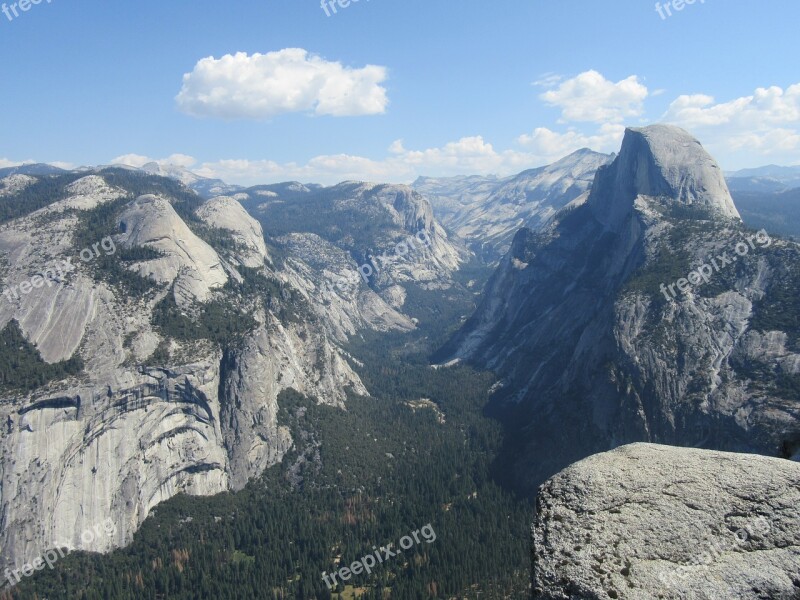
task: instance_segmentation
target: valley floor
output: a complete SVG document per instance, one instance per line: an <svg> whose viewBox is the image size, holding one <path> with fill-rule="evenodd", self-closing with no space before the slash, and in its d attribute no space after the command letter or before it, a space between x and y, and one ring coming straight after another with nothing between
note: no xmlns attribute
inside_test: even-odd
<svg viewBox="0 0 800 600"><path fill-rule="evenodd" d="M492 376L463 367L436 370L425 359L440 335L426 327L424 333L361 338L349 349L364 366L358 369L372 397L350 397L346 411L318 404L291 391L280 398L282 423L291 428L296 445L290 455L241 492L208 498L177 497L157 508L128 547L106 556L73 554L28 579L0 598L14 600L70 598L80 600L165 599L334 598L391 599L440 598L529 598L531 503L501 488L490 476L490 467L502 444L502 428L483 414ZM402 537L429 524L435 534L374 568L372 574L361 573L330 590L321 576L348 565L392 541L396 550ZM439 334L456 321L465 301L435 305L427 301L442 292L420 292L409 297L423 323L438 321Z"/></svg>

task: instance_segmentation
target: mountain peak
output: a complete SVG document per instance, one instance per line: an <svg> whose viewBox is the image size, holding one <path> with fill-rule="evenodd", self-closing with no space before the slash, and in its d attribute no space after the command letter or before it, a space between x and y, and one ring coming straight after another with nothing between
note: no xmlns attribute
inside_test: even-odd
<svg viewBox="0 0 800 600"><path fill-rule="evenodd" d="M618 222L618 218L628 214L636 197L641 196L667 198L680 204L697 206L708 209L722 217L740 220L720 167L693 136L681 128L668 125L658 124L640 128L630 128L626 129L620 153L611 165L599 171L589 203L604 223Z"/></svg>

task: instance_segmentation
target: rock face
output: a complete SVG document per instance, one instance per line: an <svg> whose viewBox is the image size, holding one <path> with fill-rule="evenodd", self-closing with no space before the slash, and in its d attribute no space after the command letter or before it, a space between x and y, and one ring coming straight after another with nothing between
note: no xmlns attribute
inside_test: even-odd
<svg viewBox="0 0 800 600"><path fill-rule="evenodd" d="M510 428L503 464L510 482L531 494L543 480L573 462L624 443L641 441L792 457L800 451L800 379L797 364L800 348L796 320L800 315L800 246L744 229L715 163L685 131L672 127L656 126L628 131L616 161L598 171L591 193L569 204L548 227L538 232L522 229L487 286L481 306L438 357L443 362L460 358L497 371L502 378L492 402Z"/></svg>
<svg viewBox="0 0 800 600"><path fill-rule="evenodd" d="M800 464L782 459L644 444L632 444L582 460L549 479L539 490L533 534L533 598L544 600L670 599L705 600L744 598L775 600L800 599Z"/></svg>
<svg viewBox="0 0 800 600"><path fill-rule="evenodd" d="M241 193L250 199L242 201L250 213L260 220L265 231L280 244L299 249L306 265L326 277L316 279L318 283L341 296L340 292L370 289L397 309L398 290L394 287L417 284L426 289L447 289L453 286L453 274L469 257L469 253L460 242L452 240L434 216L428 200L408 186L352 182L324 188L304 186L300 184L283 184L251 188ZM375 316L386 313L389 321L397 321L385 308L374 304L369 313ZM329 259L331 248L335 254Z"/></svg>
<svg viewBox="0 0 800 600"><path fill-rule="evenodd" d="M161 253L162 257L137 263L131 268L141 275L151 278L160 283L175 282L175 298L181 305L188 305L196 301L204 302L209 299L212 290L223 286L228 280L219 256L211 246L194 234L179 216L167 199L151 195L139 197L119 218L122 232L118 240L124 248L145 247Z"/></svg>
<svg viewBox="0 0 800 600"><path fill-rule="evenodd" d="M155 505L179 493L209 495L240 488L282 458L295 441L277 419L279 394L290 387L321 402L344 408L348 393L369 395L341 345L362 329L411 330L415 325L360 279L355 259L339 246L308 233L286 234L284 242L269 240L282 249L280 262L269 255L260 224L245 212L235 197L216 198L203 203L199 198L136 194L138 188L165 188L159 179L138 173L97 170L91 175L57 174L50 187L55 191L48 205L0 225L3 289L0 299L0 330L15 319L23 335L49 364L79 356L85 366L80 374L56 379L32 391L14 390L0 397L0 569L22 566L59 542L99 553L127 543ZM418 197L410 192L406 199L390 193L356 206L391 211L400 226L421 227L441 238L420 256L419 266L399 265L396 277L432 270L434 279L456 267L459 255ZM235 309L252 317L251 329L226 340L192 335L192 329L168 329L181 319L192 319L217 302L223 312ZM12 174L3 181L2 193L13 196L38 182L37 175ZM98 237L89 257L76 242L76 232L95 227ZM115 524L116 535L81 539L82 533L109 520ZM344 289L324 287L325 276L354 275L356 284ZM130 273L142 276L127 287ZM312 193L305 186L295 193Z"/></svg>
<svg viewBox="0 0 800 600"><path fill-rule="evenodd" d="M279 259L270 255L261 224L242 207L251 194L211 198L206 203L188 193L174 199L161 179L132 170L96 169L92 174L64 173L54 175L48 205L0 225L3 289L0 299L0 330L14 321L48 364L79 357L84 371L29 391L8 392L0 401L0 565L22 566L58 542L100 553L127 543L155 505L179 493L207 495L238 489L279 461L294 444L288 429L278 422L280 392L291 388L324 403L344 408L348 393L369 395L341 345L363 329L410 331L416 326L401 310L406 295L402 285L446 286L467 252L451 244L423 197L406 187L348 184L327 191L318 214L324 223L333 214L346 214L350 229L377 219L368 236L356 240L347 232L318 234L298 227L288 214L289 229L268 242L281 250ZM182 318L198 321L206 307L222 302L222 311L237 310L252 316L252 329L225 342L193 336L191 329L168 329ZM252 192L259 203L310 197L323 188L286 184ZM12 173L0 181L1 195L24 198L26 188L51 175ZM386 251L380 274L366 281L360 276L356 249ZM394 244L420 231L428 241L410 258L392 252ZM101 237L90 251L76 245L76 232L93 227ZM81 539L82 533L110 520L117 534ZM157 174L179 178L185 172L157 169ZM164 193L139 195L136 190L157 188ZM164 303L170 299L177 308L165 314ZM142 276L127 287L130 272ZM28 285L37 272L39 285Z"/></svg>
<svg viewBox="0 0 800 600"><path fill-rule="evenodd" d="M197 211L197 215L205 222L215 227L230 232L234 241L238 245L237 252L244 266L251 268L263 267L265 260L269 259L262 228L258 221L251 217L238 201L231 197L221 196L212 199L203 204Z"/></svg>
<svg viewBox="0 0 800 600"><path fill-rule="evenodd" d="M614 157L584 149L576 152L550 165L525 171L516 176L498 179L491 177L420 178L412 185L416 190L430 198L436 213L442 220L443 224L467 242L474 251L489 261L496 261L506 253L516 232L523 226L538 231L561 208L588 191L598 169Z"/></svg>
<svg viewBox="0 0 800 600"><path fill-rule="evenodd" d="M210 495L228 490L229 470L216 396L219 383L219 355L198 356L198 363L170 370L153 369L127 376L135 381L129 387L102 390L99 382L75 383L56 392L2 406L3 429L0 450L2 485L2 531L0 537L3 565L22 565L60 542L87 551L104 552L127 543L155 505L177 494ZM96 536L88 542L80 536L108 519L116 525L115 537Z"/></svg>
<svg viewBox="0 0 800 600"><path fill-rule="evenodd" d="M409 317L400 312L401 306L390 306L359 274L359 265L347 251L313 233L294 233L275 239L290 256L285 260L281 274L288 283L303 294L314 312L324 319L325 325L336 340L343 342L362 328L370 328L379 331L411 331L416 327Z"/></svg>
<svg viewBox="0 0 800 600"><path fill-rule="evenodd" d="M24 189L31 184L36 182L36 178L27 175L19 174L15 174L4 177L0 180L0 196L14 194Z"/></svg>
<svg viewBox="0 0 800 600"><path fill-rule="evenodd" d="M644 128L627 129L619 157L609 167L598 172L596 183L588 202L597 218L606 225L613 228L629 216L638 197L667 198L673 203L684 206L696 206L710 211L721 218L740 219L720 168L714 160L690 134L675 127L663 125L655 125Z"/></svg>

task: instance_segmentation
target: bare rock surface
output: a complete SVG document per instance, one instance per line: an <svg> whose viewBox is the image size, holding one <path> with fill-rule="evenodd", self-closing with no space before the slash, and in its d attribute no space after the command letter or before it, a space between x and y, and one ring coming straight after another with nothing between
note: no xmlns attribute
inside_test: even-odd
<svg viewBox="0 0 800 600"><path fill-rule="evenodd" d="M195 235L177 214L168 200L152 195L145 195L137 199L120 217L123 232L119 240L124 247L146 247L160 252L163 257L136 264L134 268L140 275L151 278L160 283L175 281L175 297L183 305L196 301L205 301L209 299L212 289L222 287L228 279L219 257L212 247Z"/></svg>
<svg viewBox="0 0 800 600"><path fill-rule="evenodd" d="M155 505L177 494L209 495L224 492L278 460L291 441L283 431L246 420L244 414L277 411L276 394L292 383L310 394L323 389L320 400L343 404L344 387L352 382L359 392L367 391L326 339L314 339L315 356L294 331L269 333L269 355L243 353L234 369L229 369L220 350L207 341L187 342L167 338L172 355L169 363L154 367L143 366L163 338L152 326L152 309L169 288L141 297L129 295L105 281L97 281L90 270L100 255L113 256L119 247L145 246L161 251L161 257L140 264L143 273L159 276L164 285L196 280L204 285L192 287L203 297L226 281L217 252L193 233L167 200L148 195L131 202L123 211L125 230L82 255L72 236L81 223L73 210L94 208L121 195L96 175L73 182L48 207L0 225L0 255L3 259L3 293L0 297L0 328L16 319L24 336L37 347L43 360L52 363L80 356L85 372L28 392L3 393L0 406L0 564L18 567L59 542L84 550L103 552L127 543ZM248 439L252 432L275 435L243 460L225 444L232 438ZM237 372L252 373L250 361L263 368L259 360L281 365L263 369L232 396L219 398L220 387L229 392ZM81 537L84 532L110 519L116 526L115 535ZM261 343L266 334L259 327L243 347ZM242 408L240 420L227 419L233 400ZM294 376L285 380L280 366L290 365ZM342 369L333 375L319 372L327 367ZM240 255L232 256L235 265L245 262ZM309 330L305 338L325 335ZM275 321L269 314L262 321Z"/></svg>
<svg viewBox="0 0 800 600"><path fill-rule="evenodd" d="M203 221L212 226L230 232L235 242L240 248L238 253L243 266L254 268L262 266L269 257L260 223L252 217L248 213L236 199L226 196L221 196L209 200L198 209L197 214Z"/></svg>
<svg viewBox="0 0 800 600"><path fill-rule="evenodd" d="M619 156L609 165L599 168L587 200L575 199L545 230L522 229L486 287L479 308L436 359L442 364L457 359L496 371L501 377L491 400L506 413L510 442L501 461L510 482L530 494L547 478L580 459L627 443L647 442L785 457L800 456L800 404L793 389L800 357L797 332L784 317L793 313L794 288L800 281L800 244L748 231L741 223L717 164L695 139L680 128L659 125L627 130ZM680 293L676 287L688 276L699 282ZM701 268L710 273L706 280L690 273Z"/></svg>
<svg viewBox="0 0 800 600"><path fill-rule="evenodd" d="M681 599L692 600L735 599L800 599L800 463L775 458L637 443L586 458L555 475L540 487L533 533L534 598L543 600L590 599Z"/></svg>

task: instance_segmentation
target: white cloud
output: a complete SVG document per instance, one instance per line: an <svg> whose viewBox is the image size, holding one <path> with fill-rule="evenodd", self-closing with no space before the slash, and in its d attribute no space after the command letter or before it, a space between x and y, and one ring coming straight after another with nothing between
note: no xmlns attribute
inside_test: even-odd
<svg viewBox="0 0 800 600"><path fill-rule="evenodd" d="M681 95L672 102L662 120L687 128L697 135L712 152L722 155L741 154L737 162L749 166L756 164L753 155L779 157L775 159L784 162L797 162L797 153L800 149L800 82L783 89L777 86L758 88L750 95L719 103L711 96L703 94Z"/></svg>
<svg viewBox="0 0 800 600"><path fill-rule="evenodd" d="M388 149L388 156L380 160L345 154L315 156L304 164L275 162L270 160L255 160L237 159L203 163L195 172L206 177L219 178L233 183L250 184L292 180L330 184L349 179L382 182L396 182L409 183L421 175L446 176L464 174L509 174L543 164L541 157L531 154L512 150L498 151L480 136L462 138L441 147L418 150L409 150L404 147L402 140L394 141Z"/></svg>
<svg viewBox="0 0 800 600"><path fill-rule="evenodd" d="M559 133L544 127L536 128L532 134L524 134L518 138L518 142L536 155L542 157L548 162L554 161L582 148L588 148L600 152L614 152L618 151L624 134L625 126L620 124L612 124L608 123L601 126L597 133L590 136L576 130L570 130L564 133Z"/></svg>
<svg viewBox="0 0 800 600"><path fill-rule="evenodd" d="M602 123L616 123L631 117L637 117L643 114L643 102L648 96L648 89L633 75L616 83L606 79L603 75L592 69L560 83L557 87L541 94L540 99L552 106L562 108L562 122L576 121ZM550 80L555 81L551 75Z"/></svg>
<svg viewBox="0 0 800 600"><path fill-rule="evenodd" d="M62 161L53 161L48 163L49 165L65 170L72 170L76 168L76 166L74 163Z"/></svg>
<svg viewBox="0 0 800 600"><path fill-rule="evenodd" d="M190 168L197 163L196 159L187 155L177 153L163 159L154 159L147 156L136 154L126 154L112 159L111 164L116 165L123 165L140 168L146 164L154 162L162 166L178 166L186 168Z"/></svg>
<svg viewBox="0 0 800 600"><path fill-rule="evenodd" d="M738 127L761 128L800 123L800 83L788 87L785 91L777 86L756 89L753 94L722 103L715 103L714 98L707 95L682 95L672 102L663 118L687 127L700 127L720 125L733 125Z"/></svg>
<svg viewBox="0 0 800 600"><path fill-rule="evenodd" d="M0 168L18 167L23 165L36 164L42 161L38 161L30 159L23 161L15 161L4 158L0 158ZM70 170L75 168L74 163L59 161L53 161L46 163L52 166L66 170Z"/></svg>
<svg viewBox="0 0 800 600"><path fill-rule="evenodd" d="M550 72L548 72L541 75L537 80L533 82L533 85L546 88L552 88L561 82L564 78L562 75Z"/></svg>
<svg viewBox="0 0 800 600"><path fill-rule="evenodd" d="M756 150L765 155L778 154L795 150L800 149L800 135L799 131L783 128L778 128L765 133L747 133L730 137L730 144L733 150Z"/></svg>
<svg viewBox="0 0 800 600"><path fill-rule="evenodd" d="M184 75L182 88L176 99L180 110L195 117L214 117L226 119L265 119L279 114L297 112L312 112L318 115L348 116L382 114L388 106L387 90L380 85L387 77L386 67L371 65L356 69L344 66L338 62L327 61L300 48L288 48L279 51L249 55L243 52L228 54L218 59L208 57L198 61L192 72Z"/></svg>
<svg viewBox="0 0 800 600"><path fill-rule="evenodd" d="M15 161L13 161L6 158L0 158L0 168L4 168L13 167L19 166L26 163Z"/></svg>

